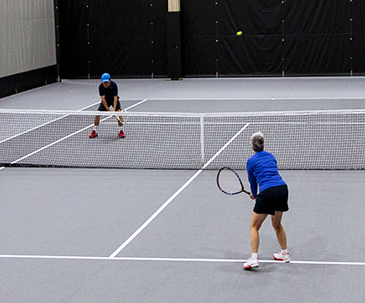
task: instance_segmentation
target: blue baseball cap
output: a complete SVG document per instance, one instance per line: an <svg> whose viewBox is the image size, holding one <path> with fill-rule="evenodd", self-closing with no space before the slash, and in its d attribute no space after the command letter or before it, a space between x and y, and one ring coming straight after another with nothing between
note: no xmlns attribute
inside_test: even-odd
<svg viewBox="0 0 365 303"><path fill-rule="evenodd" d="M102 82L109 82L110 78L110 75L107 73L103 73L105 74L102 74L101 78Z"/></svg>

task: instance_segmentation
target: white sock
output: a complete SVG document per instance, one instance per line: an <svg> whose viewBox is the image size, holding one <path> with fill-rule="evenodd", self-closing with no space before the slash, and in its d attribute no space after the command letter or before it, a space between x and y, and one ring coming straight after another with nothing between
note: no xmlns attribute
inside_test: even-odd
<svg viewBox="0 0 365 303"><path fill-rule="evenodd" d="M288 253L287 249L283 250L282 248L281 252L283 255Z"/></svg>
<svg viewBox="0 0 365 303"><path fill-rule="evenodd" d="M93 130L97 131L98 126L96 125L94 125Z"/></svg>
<svg viewBox="0 0 365 303"><path fill-rule="evenodd" d="M252 253L252 256L250 256L254 259L258 259L258 253Z"/></svg>

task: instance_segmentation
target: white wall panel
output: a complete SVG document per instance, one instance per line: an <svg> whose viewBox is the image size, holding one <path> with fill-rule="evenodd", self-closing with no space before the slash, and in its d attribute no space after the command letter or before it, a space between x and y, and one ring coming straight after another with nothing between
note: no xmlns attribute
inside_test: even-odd
<svg viewBox="0 0 365 303"><path fill-rule="evenodd" d="M49 66L56 64L55 27L54 16L54 0L0 0L0 77L3 77L36 69Z"/></svg>

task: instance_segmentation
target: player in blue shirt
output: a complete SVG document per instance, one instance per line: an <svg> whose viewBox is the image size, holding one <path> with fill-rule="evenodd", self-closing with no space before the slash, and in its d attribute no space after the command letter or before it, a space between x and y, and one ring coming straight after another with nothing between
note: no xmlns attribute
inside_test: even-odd
<svg viewBox="0 0 365 303"><path fill-rule="evenodd" d="M247 171L251 189L250 199L256 200L251 219L250 230L252 256L248 259L247 263L242 264L245 270L259 266L258 259L259 235L259 230L262 224L269 214L271 215L272 225L276 233L277 239L281 248L281 252L273 255L274 259L286 262L290 262L289 254L287 250L286 235L285 231L281 223L283 212L288 211L288 188L278 171L277 162L273 154L264 151L264 136L260 131L251 135L251 146L255 153L247 161ZM258 185L260 191L257 195L257 189Z"/></svg>
<svg viewBox="0 0 365 303"><path fill-rule="evenodd" d="M101 78L102 82L99 86L99 93L101 100L101 102L99 106L98 111L110 111L110 107L113 106L114 111L121 111L121 107L118 95L118 86L114 81L110 80L110 76L108 73L104 73ZM99 125L100 121L100 116L96 116L94 120L94 127L91 134L90 134L89 138L94 138L98 136L97 129ZM122 128L123 124L123 117L120 116L118 121L119 129L120 127L119 134L119 138L125 138Z"/></svg>

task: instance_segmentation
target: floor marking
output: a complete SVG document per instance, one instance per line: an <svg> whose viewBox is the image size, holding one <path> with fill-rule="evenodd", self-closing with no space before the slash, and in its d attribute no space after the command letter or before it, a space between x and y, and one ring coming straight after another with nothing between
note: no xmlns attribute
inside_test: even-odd
<svg viewBox="0 0 365 303"><path fill-rule="evenodd" d="M178 101L182 100L187 101L241 101L297 101L309 101L332 100L364 100L364 96L354 97L291 97L283 97L273 96L271 97L230 97L232 98L226 97L200 97L202 98L196 97L197 98L191 97L179 97L181 98L175 97L166 97L156 98L156 97L148 99L150 101Z"/></svg>
<svg viewBox="0 0 365 303"><path fill-rule="evenodd" d="M141 104L147 101L148 101L148 99L145 99L141 100L141 101L134 104L126 108L125 110L128 110Z"/></svg>
<svg viewBox="0 0 365 303"><path fill-rule="evenodd" d="M108 257L84 256L60 256L38 255L0 255L0 259L43 259L66 260L80 260L103 261L140 261L163 262L180 262L215 263L242 263L247 261L247 259L232 259L194 258L171 258L141 257L116 257L112 258ZM292 261L286 264L293 264L316 265L329 265L352 266L365 266L365 262L341 262L319 261L296 261L292 260ZM285 264L284 262L275 260L259 260L260 263Z"/></svg>
<svg viewBox="0 0 365 303"><path fill-rule="evenodd" d="M7 141L22 135L32 131L49 124L64 118L68 116L69 115L65 115L47 122L32 128L15 135L12 136L4 140L0 141L0 144ZM76 111L82 111L98 104L99 102L92 104L82 108ZM18 159L14 162L10 163L13 164L29 156L29 155L22 158ZM0 169L1 170L5 168L5 166L1 166ZM36 152L32 153L33 154Z"/></svg>
<svg viewBox="0 0 365 303"><path fill-rule="evenodd" d="M7 138L1 141L0 140L0 144L7 141L22 135L47 125L62 119L68 116L69 115L64 115L62 116L44 123L22 132ZM96 105L97 103L90 105L86 107L82 108L76 111L82 111Z"/></svg>
<svg viewBox="0 0 365 303"><path fill-rule="evenodd" d="M162 212L188 185L201 174L204 169L233 141L248 127L249 123L248 123L243 127L224 145L206 164L199 170L181 187L146 221L119 247L108 257L110 258L114 258L135 238Z"/></svg>
<svg viewBox="0 0 365 303"><path fill-rule="evenodd" d="M20 158L12 162L11 163L11 164L15 164L39 152L60 142L66 139L87 129L93 126L93 124L90 125L85 127L58 140L51 143ZM0 144L4 142L22 135L52 123L62 119L68 116L69 115L64 115L60 117L47 122L27 130L15 135L8 138L4 140L0 141ZM125 110L129 110L129 109L139 105L147 101L147 99L145 99L141 101L126 108ZM97 102L95 103L87 106L76 111L82 111L96 105L100 103L101 102ZM111 118L113 116L109 116L101 120L102 121L106 120ZM0 169L1 170L5 168L3 165Z"/></svg>

